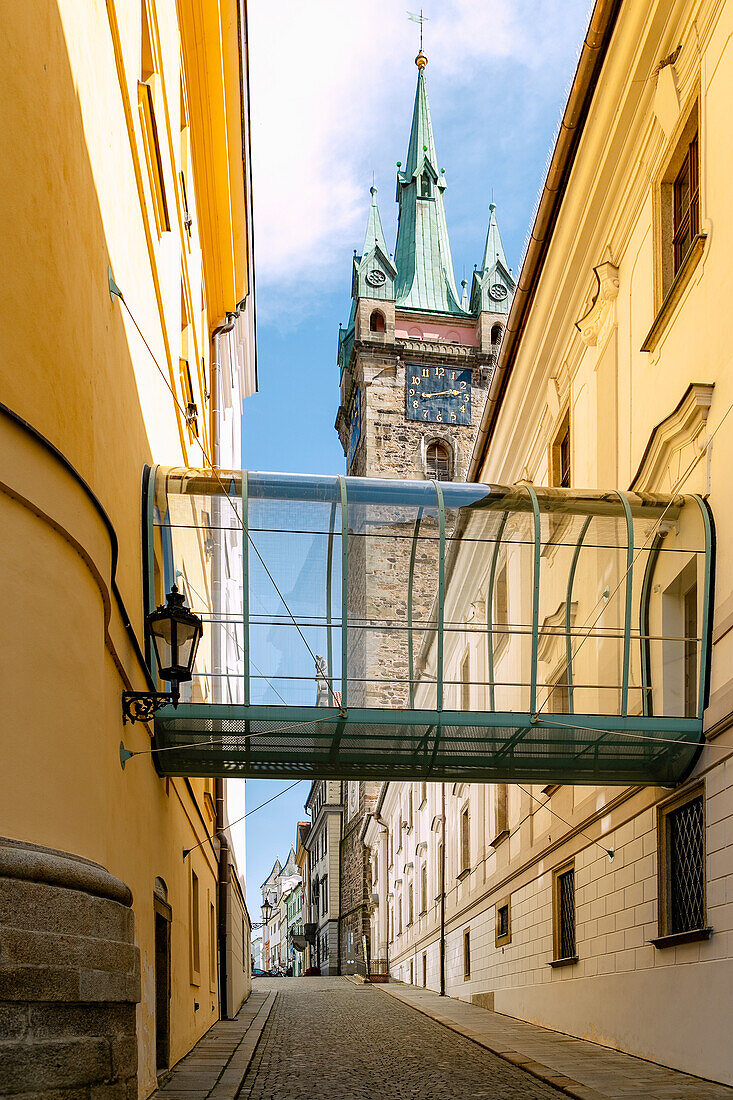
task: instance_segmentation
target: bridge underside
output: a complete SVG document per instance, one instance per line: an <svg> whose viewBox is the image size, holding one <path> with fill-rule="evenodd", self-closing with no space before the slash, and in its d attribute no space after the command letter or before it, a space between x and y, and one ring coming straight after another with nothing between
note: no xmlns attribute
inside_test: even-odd
<svg viewBox="0 0 733 1100"><path fill-rule="evenodd" d="M540 783L673 785L688 775L700 751L707 686L713 539L707 506L699 498L473 485L157 468L147 486L146 589L151 609L175 581L205 624L192 685L185 685L180 706L163 708L155 717L154 759L160 774L239 777L332 777Z"/></svg>
<svg viewBox="0 0 733 1100"><path fill-rule="evenodd" d="M299 708L298 718L283 708L180 705L177 712L170 707L156 717L156 745L167 750L156 755L159 771L165 775L256 777L296 776L467 781L596 784L606 783L672 785L690 768L699 750L699 723L659 719L643 724L632 719L618 720L618 728L599 733L597 716L573 715L572 725L533 723L529 716L454 712L395 712L350 709L347 717L318 708Z"/></svg>

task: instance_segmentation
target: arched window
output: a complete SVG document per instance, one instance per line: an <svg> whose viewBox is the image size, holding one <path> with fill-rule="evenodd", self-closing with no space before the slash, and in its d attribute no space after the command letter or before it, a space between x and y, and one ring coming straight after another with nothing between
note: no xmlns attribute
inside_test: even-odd
<svg viewBox="0 0 733 1100"><path fill-rule="evenodd" d="M421 176L421 198L431 198L431 181L429 175L426 173Z"/></svg>
<svg viewBox="0 0 733 1100"><path fill-rule="evenodd" d="M385 319L383 314L379 310L374 310L370 317L369 327L371 332L385 333Z"/></svg>
<svg viewBox="0 0 733 1100"><path fill-rule="evenodd" d="M497 323L492 326L491 333L491 341L492 345L496 345L501 342L503 330L502 325Z"/></svg>
<svg viewBox="0 0 733 1100"><path fill-rule="evenodd" d="M429 480L449 480L450 476L450 453L448 448L444 443L436 442L431 442L426 449L426 475Z"/></svg>

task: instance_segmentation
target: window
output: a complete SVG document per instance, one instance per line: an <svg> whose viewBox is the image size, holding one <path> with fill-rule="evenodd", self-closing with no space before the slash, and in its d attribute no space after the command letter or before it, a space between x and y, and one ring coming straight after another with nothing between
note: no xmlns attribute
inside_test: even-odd
<svg viewBox="0 0 733 1100"><path fill-rule="evenodd" d="M369 327L371 332L384 333L386 329L384 315L378 310L374 310L370 316Z"/></svg>
<svg viewBox="0 0 733 1100"><path fill-rule="evenodd" d="M687 146L682 163L673 185L673 207L674 229L673 241L674 261L674 274L678 272L690 249L691 245L699 230L699 179L698 136L696 132Z"/></svg>
<svg viewBox="0 0 733 1100"><path fill-rule="evenodd" d="M494 825L495 831L494 845L506 836L508 832L508 814L507 807L508 795L507 784L494 784L494 815L495 821Z"/></svg>
<svg viewBox="0 0 733 1100"><path fill-rule="evenodd" d="M571 430L569 412L568 410L563 417L555 437L551 450L550 474L552 487L571 487Z"/></svg>
<svg viewBox="0 0 733 1100"><path fill-rule="evenodd" d="M695 584L684 593L683 600L684 630L684 677L685 717L696 717L698 712L698 646L697 585Z"/></svg>
<svg viewBox="0 0 733 1100"><path fill-rule="evenodd" d="M196 874L192 869L191 876L191 956L192 984L199 984L200 970L200 936L199 893L199 881Z"/></svg>
<svg viewBox="0 0 733 1100"><path fill-rule="evenodd" d="M421 886L420 909L421 914L426 913L428 908L428 883L427 864L423 863L421 870Z"/></svg>
<svg viewBox="0 0 733 1100"><path fill-rule="evenodd" d="M414 917L413 896L413 887L411 883L408 887L408 898L407 921L407 925L412 925Z"/></svg>
<svg viewBox="0 0 733 1100"><path fill-rule="evenodd" d="M407 816L407 826L411 829L413 825L413 794L412 785L410 785L408 791Z"/></svg>
<svg viewBox="0 0 733 1100"><path fill-rule="evenodd" d="M427 783L422 781L421 785L421 790L420 805L421 807L426 804L427 800Z"/></svg>
<svg viewBox="0 0 733 1100"><path fill-rule="evenodd" d="M468 712L471 708L471 679L470 656L470 650L467 649L461 667L460 683L461 699L461 709Z"/></svg>
<svg viewBox="0 0 733 1100"><path fill-rule="evenodd" d="M397 933L399 936L402 932L402 897L400 893L397 898L397 914L398 922Z"/></svg>
<svg viewBox="0 0 733 1100"><path fill-rule="evenodd" d="M426 953L422 953L422 984L423 988L426 988L427 982L427 957Z"/></svg>
<svg viewBox="0 0 733 1100"><path fill-rule="evenodd" d="M184 402L184 411L190 439L198 438L199 433L198 422L198 410L194 398L192 381L189 364L185 358L180 358L179 363L179 369Z"/></svg>
<svg viewBox="0 0 733 1100"><path fill-rule="evenodd" d="M436 897L440 897L440 896L444 890L444 877L443 854L443 846L442 841L439 841L436 847L436 882L438 886L438 892Z"/></svg>
<svg viewBox="0 0 733 1100"><path fill-rule="evenodd" d="M414 984L414 961L412 958L410 961L410 984Z"/></svg>
<svg viewBox="0 0 733 1100"><path fill-rule="evenodd" d="M323 876L321 883L321 903L322 913L325 914L328 912L328 876Z"/></svg>
<svg viewBox="0 0 733 1100"><path fill-rule="evenodd" d="M394 849L394 839L393 832L389 830L388 835L388 865L390 869L393 865Z"/></svg>
<svg viewBox="0 0 733 1100"><path fill-rule="evenodd" d="M217 952L216 919L216 912L214 904L210 902L209 925L209 964L210 990L216 989Z"/></svg>
<svg viewBox="0 0 733 1100"><path fill-rule="evenodd" d="M553 927L554 965L577 962L575 928L575 899L574 864L569 864L555 871L553 879Z"/></svg>
<svg viewBox="0 0 733 1100"><path fill-rule="evenodd" d="M421 198L431 198L431 181L428 174L424 173L421 178Z"/></svg>
<svg viewBox="0 0 733 1100"><path fill-rule="evenodd" d="M450 480L450 453L448 447L443 443L433 441L428 445L426 452L426 477L431 480Z"/></svg>
<svg viewBox="0 0 733 1100"><path fill-rule="evenodd" d="M698 787L659 807L658 811L659 863L659 940L653 941L657 947L670 946L682 936L684 940L708 938L710 931L706 926L705 836L704 791Z"/></svg>
<svg viewBox="0 0 733 1100"><path fill-rule="evenodd" d="M559 714L569 714L569 695L568 672L566 662L549 687L549 692L547 702L547 708L550 713Z"/></svg>
<svg viewBox="0 0 733 1100"><path fill-rule="evenodd" d="M491 337L492 351L495 346L500 344L501 342L503 331L502 325L497 323L492 326L491 331Z"/></svg>
<svg viewBox="0 0 733 1100"><path fill-rule="evenodd" d="M471 963L470 940L470 929L465 929L463 937L463 951L464 973L464 981L470 980L471 975Z"/></svg>
<svg viewBox="0 0 733 1100"><path fill-rule="evenodd" d="M147 82L138 81L138 106L142 132L143 146L151 190L154 216L159 235L170 230L170 225L164 180L164 174L155 112L153 82L156 78L153 74Z"/></svg>
<svg viewBox="0 0 733 1100"><path fill-rule="evenodd" d="M510 898L506 898L498 903L496 907L496 915L495 944L497 947L504 946L511 942Z"/></svg>
<svg viewBox="0 0 733 1100"><path fill-rule="evenodd" d="M467 804L463 810L461 816L460 838L461 848L461 873L470 870L470 810Z"/></svg>

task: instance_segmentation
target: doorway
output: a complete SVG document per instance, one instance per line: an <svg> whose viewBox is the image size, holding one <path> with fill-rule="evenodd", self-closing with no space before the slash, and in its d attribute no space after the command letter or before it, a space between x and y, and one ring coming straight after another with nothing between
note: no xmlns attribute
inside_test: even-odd
<svg viewBox="0 0 733 1100"><path fill-rule="evenodd" d="M159 1075L170 1067L170 1009L171 969L170 932L172 916L171 908L166 899L167 889L161 879L155 879L154 908L155 962L154 966L155 984L155 1028L156 1050L156 1071Z"/></svg>

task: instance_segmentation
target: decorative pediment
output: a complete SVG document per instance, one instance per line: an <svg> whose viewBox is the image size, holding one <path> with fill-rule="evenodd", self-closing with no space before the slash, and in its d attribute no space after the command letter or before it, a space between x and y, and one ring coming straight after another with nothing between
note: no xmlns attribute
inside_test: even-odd
<svg viewBox="0 0 733 1100"><path fill-rule="evenodd" d="M407 875L413 870L414 866L413 862L411 861L404 864L403 870L403 874Z"/></svg>
<svg viewBox="0 0 733 1100"><path fill-rule="evenodd" d="M416 854L420 854L424 851L427 851L427 841L420 841L416 846Z"/></svg>
<svg viewBox="0 0 733 1100"><path fill-rule="evenodd" d="M600 341L600 337L610 327L614 313L613 304L619 292L619 270L611 261L606 261L593 269L597 284L597 288L587 312L575 323L584 343L589 346L596 346Z"/></svg>
<svg viewBox="0 0 733 1100"><path fill-rule="evenodd" d="M653 430L639 467L630 487L633 491L669 493L673 492L680 476L700 453L707 441L705 429L714 390L714 384L692 383L675 410Z"/></svg>
<svg viewBox="0 0 733 1100"><path fill-rule="evenodd" d="M431 831L436 832L441 828L442 820L441 815L435 815L432 820L431 825Z"/></svg>

